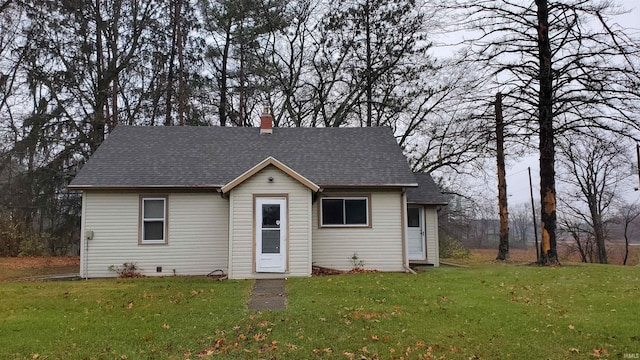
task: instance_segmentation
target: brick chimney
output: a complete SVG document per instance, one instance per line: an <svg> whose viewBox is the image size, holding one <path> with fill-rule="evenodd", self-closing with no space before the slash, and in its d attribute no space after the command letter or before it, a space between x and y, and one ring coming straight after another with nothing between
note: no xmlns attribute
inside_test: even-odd
<svg viewBox="0 0 640 360"><path fill-rule="evenodd" d="M261 116L260 117L260 134L272 134L273 128L272 116L269 113L269 108L265 107Z"/></svg>

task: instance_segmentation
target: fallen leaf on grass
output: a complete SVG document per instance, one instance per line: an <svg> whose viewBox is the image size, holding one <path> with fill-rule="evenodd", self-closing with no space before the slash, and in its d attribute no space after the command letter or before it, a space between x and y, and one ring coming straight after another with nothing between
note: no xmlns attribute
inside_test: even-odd
<svg viewBox="0 0 640 360"><path fill-rule="evenodd" d="M169 329L170 327L170 325L169 325L165 323L165 324L162 325L162 328L165 329Z"/></svg>
<svg viewBox="0 0 640 360"><path fill-rule="evenodd" d="M568 350L572 353L580 353L580 350L576 348L571 348Z"/></svg>
<svg viewBox="0 0 640 360"><path fill-rule="evenodd" d="M263 328L269 325L274 325L274 324L266 320L261 320L258 324L259 327L262 328Z"/></svg>
<svg viewBox="0 0 640 360"><path fill-rule="evenodd" d="M370 336L371 340L376 341L380 340L378 339L380 338L376 335L372 335Z"/></svg>
<svg viewBox="0 0 640 360"><path fill-rule="evenodd" d="M354 360L355 358L355 354L350 352L345 351L344 353L343 351L343 355L344 355L350 360Z"/></svg>
<svg viewBox="0 0 640 360"><path fill-rule="evenodd" d="M294 344L292 344L288 343L290 344L285 345L289 348L293 350L297 350L298 347Z"/></svg>
<svg viewBox="0 0 640 360"><path fill-rule="evenodd" d="M261 333L256 333L258 334L253 335L253 339L256 341L262 341L266 339L266 335Z"/></svg>
<svg viewBox="0 0 640 360"><path fill-rule="evenodd" d="M210 356L216 353L219 353L221 348L226 342L227 341L223 338L216 338L215 340L215 344L212 346L210 346L203 350L198 353L197 354L198 357Z"/></svg>
<svg viewBox="0 0 640 360"><path fill-rule="evenodd" d="M129 310L132 309L134 304L132 303L134 302L130 302L127 307Z"/></svg>
<svg viewBox="0 0 640 360"><path fill-rule="evenodd" d="M603 356L604 356L608 355L608 350L607 350L603 348L594 348L591 353L592 356L596 358L600 358Z"/></svg>
<svg viewBox="0 0 640 360"><path fill-rule="evenodd" d="M33 359L37 359L39 358L39 354L37 353L35 353L31 355L32 360Z"/></svg>
<svg viewBox="0 0 640 360"><path fill-rule="evenodd" d="M574 330L575 328L575 326L571 324L569 324L568 327L570 330Z"/></svg>

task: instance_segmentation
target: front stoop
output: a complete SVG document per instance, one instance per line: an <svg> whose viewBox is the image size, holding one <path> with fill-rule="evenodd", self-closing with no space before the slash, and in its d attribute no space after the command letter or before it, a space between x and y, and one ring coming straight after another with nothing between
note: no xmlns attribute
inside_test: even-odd
<svg viewBox="0 0 640 360"><path fill-rule="evenodd" d="M285 290L285 279L257 279L254 284L251 297L249 301L248 308L251 310L281 310L286 308L286 304L287 296Z"/></svg>

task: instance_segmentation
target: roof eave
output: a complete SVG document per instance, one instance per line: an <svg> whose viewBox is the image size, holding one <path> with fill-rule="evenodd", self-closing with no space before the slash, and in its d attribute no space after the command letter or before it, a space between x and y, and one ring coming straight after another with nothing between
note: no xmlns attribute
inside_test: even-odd
<svg viewBox="0 0 640 360"><path fill-rule="evenodd" d="M407 204L418 205L429 205L440 206L444 206L448 205L448 202L438 202L420 201L409 201L408 199Z"/></svg>
<svg viewBox="0 0 640 360"><path fill-rule="evenodd" d="M286 174L290 176L312 191L317 192L322 188L275 158L271 156L269 156L262 161L228 183L221 187L221 192L225 194L271 164Z"/></svg>
<svg viewBox="0 0 640 360"><path fill-rule="evenodd" d="M206 189L219 190L223 185L203 184L189 184L187 185L71 185L67 186L68 189L73 190L115 190L138 189Z"/></svg>
<svg viewBox="0 0 640 360"><path fill-rule="evenodd" d="M420 186L416 183L408 183L406 184L400 183L396 184L321 184L320 187L329 189L342 188L395 188L412 187L416 187Z"/></svg>

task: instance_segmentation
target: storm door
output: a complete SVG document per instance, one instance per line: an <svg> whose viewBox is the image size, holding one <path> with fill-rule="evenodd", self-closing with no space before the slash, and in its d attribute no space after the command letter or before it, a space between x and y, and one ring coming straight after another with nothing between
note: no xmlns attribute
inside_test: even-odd
<svg viewBox="0 0 640 360"><path fill-rule="evenodd" d="M257 198L255 211L256 219L256 246L255 250L256 266L256 272L274 272L278 273L285 272L286 268L286 256L287 248L286 244L287 236L287 226L286 221L287 219L286 198Z"/></svg>

